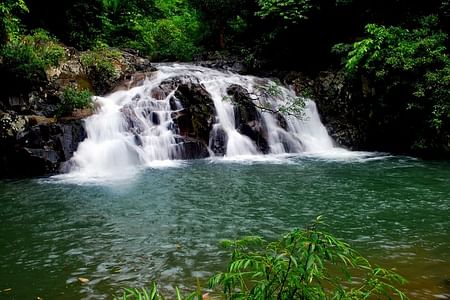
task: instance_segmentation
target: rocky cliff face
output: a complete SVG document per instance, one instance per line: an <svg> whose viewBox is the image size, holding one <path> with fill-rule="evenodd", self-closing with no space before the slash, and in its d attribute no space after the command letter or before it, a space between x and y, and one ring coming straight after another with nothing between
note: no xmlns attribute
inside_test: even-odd
<svg viewBox="0 0 450 300"><path fill-rule="evenodd" d="M144 79L156 70L147 59L123 51L113 60L114 76L106 76L94 68L87 68L82 61L82 53L66 47L66 59L58 67L47 70L47 79L46 83L27 92L20 91L14 94L0 96L0 176L41 175L60 171L64 162L70 159L80 143L86 136L82 119L93 113L93 109L76 110L69 116L56 118L57 107L61 100L62 92L67 86L89 89L95 94L102 95L122 89L127 89L142 84ZM164 81L150 92L155 99L164 99L173 92L174 101L170 103L174 112L172 116L182 151L180 158L189 159L203 158L209 156L211 151L216 155L224 155L227 143L227 134L219 132L221 128L213 128L216 112L210 95L195 77L177 76ZM324 123L332 137L341 145L351 149L364 149L365 142L364 122L359 115L363 107L358 107L354 94L355 88L351 86L341 72L322 72L315 78L310 78L300 73L293 73L283 76L285 81L293 86L298 95L311 97L316 101ZM258 152L265 153L269 152L268 133L247 90L238 85L232 85L227 88L228 99L233 103L236 129L239 133L250 138L257 147ZM139 121L133 113L124 111L127 120L132 128L140 128L136 125ZM207 62L205 64L229 70L229 63L225 64ZM285 128L286 122L280 114L277 121L280 128ZM152 123L158 124L157 115L152 114ZM183 109L176 109L176 101L182 104Z"/></svg>
<svg viewBox="0 0 450 300"><path fill-rule="evenodd" d="M104 94L111 91L115 88L127 88L131 84L138 82L140 77L145 77L145 74L155 70L148 60L130 53L122 52L113 62L115 76L106 78L100 73L93 72L84 65L81 60L81 53L71 48L66 48L66 59L57 67L46 70L46 82L27 91L17 91L17 93L0 95L0 177L9 176L19 176L40 175L59 171L62 163L70 159L79 144L86 136L82 119L93 113L93 109L76 110L69 116L56 118L58 105L61 101L62 93L65 88L69 86L77 88L89 89L96 94Z"/></svg>
<svg viewBox="0 0 450 300"><path fill-rule="evenodd" d="M316 102L322 121L326 127L328 132L337 143L342 146L352 150L367 150L367 137L366 133L368 125L364 117L367 113L367 108L362 105L363 102L357 100L364 96L360 87L356 87L346 78L344 73L339 71L324 71L313 77L307 76L301 73L294 72L284 76L284 81L293 87L297 94L311 98Z"/></svg>

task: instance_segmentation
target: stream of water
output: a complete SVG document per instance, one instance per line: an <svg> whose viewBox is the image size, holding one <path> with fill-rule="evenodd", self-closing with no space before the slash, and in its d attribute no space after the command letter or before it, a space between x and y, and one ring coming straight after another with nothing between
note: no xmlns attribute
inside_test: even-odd
<svg viewBox="0 0 450 300"><path fill-rule="evenodd" d="M269 239L274 238L292 228L305 226L321 213L329 225L328 231L349 242L372 260L385 266L394 267L411 282L405 288L412 299L445 299L449 298L450 250L450 183L450 163L428 162L402 157L365 156L361 154L339 158L303 156L282 157L243 162L222 160L201 160L181 163L178 167L142 170L134 179L98 184L73 184L52 178L48 178L0 182L0 218L2 222L0 229L0 291L11 288L11 292L0 292L0 299L34 299L38 296L47 299L108 299L122 287L147 285L155 279L166 289L175 286L195 288L197 278L205 279L215 271L224 269L227 256L218 245L221 238L235 238L250 234L259 234ZM88 284L80 284L77 280L78 276L90 279Z"/></svg>
<svg viewBox="0 0 450 300"><path fill-rule="evenodd" d="M281 86L274 95L262 94L258 88L272 84L270 80L184 65L161 65L157 73L140 86L96 99L98 113L86 119L87 139L81 143L69 165L70 173L47 178L0 181L0 299L111 299L122 287L147 286L156 279L164 291L171 291L175 285L188 290L195 288L197 279L204 281L216 271L224 270L228 256L219 246L219 241L254 234L273 239L293 228L306 226L319 215L323 215L329 225L328 231L350 243L373 262L393 268L410 281L404 288L411 299L450 299L450 163L426 161L377 153L351 152L336 146L321 122L314 103L306 98L304 114L301 118L272 112L295 97L291 91ZM202 86L211 97L215 112L208 146L211 158L186 162L179 159L183 149L182 136L173 117L184 109L173 88L158 98L152 91L175 76L187 76ZM257 123L264 127L261 134L268 143L266 156L250 137L239 131L234 104L226 100L227 90L231 85L237 85L248 92L255 104L270 107L271 111L259 110L253 125ZM225 140L223 156L217 156L212 150L218 140ZM90 279L87 283L80 283L78 277ZM217 138L220 131L226 138Z"/></svg>

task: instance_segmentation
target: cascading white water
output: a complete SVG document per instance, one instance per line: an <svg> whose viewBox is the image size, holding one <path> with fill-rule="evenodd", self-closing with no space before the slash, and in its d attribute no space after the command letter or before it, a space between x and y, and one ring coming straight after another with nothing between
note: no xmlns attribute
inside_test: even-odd
<svg viewBox="0 0 450 300"><path fill-rule="evenodd" d="M170 92L156 94L152 91L168 80L175 78L194 78L209 93L215 108L215 120L211 128L209 146L219 139L219 131L226 136L224 156L229 157L257 155L263 154L261 148L256 145L255 140L239 131L235 116L236 106L228 98L227 89L233 85L241 87L258 107L270 107L270 109L259 109L258 113L264 137L268 145L267 153L272 154L311 152L326 152L335 149L332 140L321 122L314 101L305 100L305 109L302 118L272 112L296 97L291 91L279 85L277 95L271 96L268 92L261 96L261 87L273 83L269 80L210 69L198 66L173 64L175 65L160 65L155 73L140 86L117 92L105 97L94 97L98 112L85 120L87 138L80 145L70 162L70 171L83 173L89 176L101 176L105 174L125 172L139 166L151 166L160 162L166 162L182 158L184 143L179 140L183 137L174 119L175 114L184 109L175 95L177 87L175 83ZM279 118L283 118L285 123L282 127Z"/></svg>

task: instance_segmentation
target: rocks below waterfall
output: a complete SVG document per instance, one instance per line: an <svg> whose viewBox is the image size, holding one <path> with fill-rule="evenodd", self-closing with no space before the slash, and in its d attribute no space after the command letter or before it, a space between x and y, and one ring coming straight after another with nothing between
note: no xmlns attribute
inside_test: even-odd
<svg viewBox="0 0 450 300"><path fill-rule="evenodd" d="M93 109L74 110L71 115L56 118L59 103L61 103L63 92L66 88L71 87L78 89L88 89L97 94L105 94L121 87L127 90L130 86L140 84L143 78L155 70L147 59L123 51L112 61L114 76L105 76L100 72L95 73L92 68L88 68L82 61L83 52L79 52L72 48L65 48L66 57L58 67L52 67L46 71L46 80L35 86L24 85L20 87L20 82L9 82L9 78L4 78L4 83L7 87L7 92L0 95L0 177L9 176L39 175L58 172L62 163L70 159L81 141L85 139L86 135L82 120L93 113Z"/></svg>
<svg viewBox="0 0 450 300"><path fill-rule="evenodd" d="M76 120L65 122L56 122L56 119L30 115L30 116L19 115L13 111L8 113L2 113L0 119L0 165L1 175L6 176L40 175L48 173L57 172L61 163L69 159L76 150L78 145L86 136L81 120Z"/></svg>
<svg viewBox="0 0 450 300"><path fill-rule="evenodd" d="M344 73L339 71L322 71L314 78L308 77L301 73L291 73L285 76L285 81L292 85L298 95L314 98L317 105L322 120L328 132L337 144L353 150L367 150L366 146L367 142L366 140L367 120L362 119L365 113L362 113L363 108L357 99L362 96L354 94L356 90L346 78Z"/></svg>
<svg viewBox="0 0 450 300"><path fill-rule="evenodd" d="M269 145L267 141L267 133L266 128L263 124L259 113L248 91L241 86L237 85L231 85L227 90L227 94L229 95L234 107L235 122L236 128L240 134L247 136L255 143L259 151L260 152L265 154L269 152Z"/></svg>
<svg viewBox="0 0 450 300"><path fill-rule="evenodd" d="M94 109L75 110L68 116L56 118L57 109L62 97L62 91L67 87L89 89L98 95L143 85L147 78L153 78L155 69L148 60L122 51L113 64L114 76L106 77L95 69L87 69L80 58L81 54L73 49L67 48L67 59L58 67L47 70L47 80L46 84L19 93L0 95L0 176L23 175L40 175L59 171L62 164L70 159L78 146L86 137L82 119L92 114ZM268 132L263 116L254 100L257 95L252 94L243 86L231 83L226 89L226 94L222 100L233 105L234 117L232 128L223 128L217 121L218 115L211 95L197 77L190 75L174 75L148 90L145 94L137 94L131 101L136 102L147 96L158 101L168 101L171 122L166 124L168 130L176 134L176 145L171 158L182 159L191 159L204 158L211 155L222 156L226 154L230 131L234 131L248 138L255 147L254 151L265 154L270 152L269 138L273 132ZM324 72L315 81L297 74L290 79L300 96L305 91L311 90L331 134L339 144L357 148L363 140L361 128L355 123L347 120L354 120L355 109L350 107L352 96L344 85L345 80L340 73ZM150 107L142 110L138 116L130 103L121 109L128 130L134 137L134 143L139 147L143 146L142 133L149 128L143 123L142 117L157 126L165 124L161 114ZM272 112L273 121L282 151L298 151L298 147L291 149L287 135L288 125L286 118L280 113ZM238 64L224 64L230 68L239 68Z"/></svg>

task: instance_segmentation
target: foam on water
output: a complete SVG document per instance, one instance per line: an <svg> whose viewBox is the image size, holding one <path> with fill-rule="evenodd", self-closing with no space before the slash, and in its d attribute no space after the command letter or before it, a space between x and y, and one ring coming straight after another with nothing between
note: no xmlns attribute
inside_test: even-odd
<svg viewBox="0 0 450 300"><path fill-rule="evenodd" d="M175 89L163 99L154 98L152 91L164 81L179 76L186 76L197 79L209 94L214 104L216 115L208 146L212 148L217 132L224 132L226 136L225 154L220 159L231 162L240 162L244 163L257 161L278 162L288 161L283 155L299 154L319 157L323 159L350 159L359 155L336 146L321 121L315 104L312 100L304 99L305 107L301 117L281 113L280 107L291 103L296 96L292 91L267 79L241 75L197 66L173 64L158 66L158 70L140 86L124 91L119 91L105 97L94 97L97 113L84 121L88 137L81 143L68 165L70 170L69 174L56 177L82 182L102 178L125 178L132 177L142 168L154 168L179 167L183 149L178 128L172 117L184 108L175 96ZM246 91L258 107L270 107L270 110L259 109L258 114L265 133L268 146L269 155L264 155L251 138L239 132L236 122L234 104L228 100L227 89L233 85L240 86ZM277 94L261 93L261 87L277 85ZM279 120L280 115L286 123L282 126Z"/></svg>

